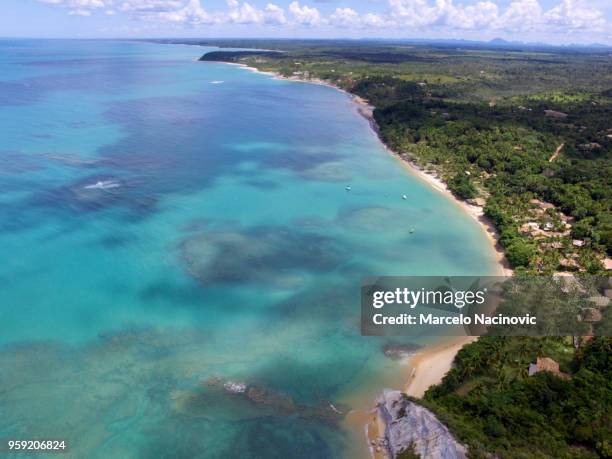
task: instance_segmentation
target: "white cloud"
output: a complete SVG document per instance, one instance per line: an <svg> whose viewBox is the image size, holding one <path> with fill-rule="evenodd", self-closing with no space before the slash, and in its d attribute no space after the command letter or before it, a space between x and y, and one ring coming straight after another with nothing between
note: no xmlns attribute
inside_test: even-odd
<svg viewBox="0 0 612 459"><path fill-rule="evenodd" d="M287 22L284 10L277 5L270 3L262 10L247 2L240 3L238 0L227 0L228 8L228 12L222 16L221 21L238 24L253 24L282 25Z"/></svg>
<svg viewBox="0 0 612 459"><path fill-rule="evenodd" d="M266 24L277 25L284 25L287 21L283 9L278 6L274 4L268 3L264 11L264 19Z"/></svg>
<svg viewBox="0 0 612 459"><path fill-rule="evenodd" d="M588 28L602 30L606 23L602 13L595 8L587 6L585 0L561 0L561 3L547 11L543 10L538 0L513 0L502 12L497 4L491 0L481 1L472 4L456 3L450 0L389 0L390 17L397 25L421 30L427 27L434 27L463 30L503 30L511 32L532 31L555 33Z"/></svg>
<svg viewBox="0 0 612 459"><path fill-rule="evenodd" d="M124 13L135 19L189 26L223 23L254 25L318 27L324 25L343 29L386 28L397 33L408 32L412 35L419 32L435 32L442 33L458 31L492 32L554 34L558 35L581 31L594 31L609 32L609 26L602 12L592 5L599 0L557 0L557 4L546 10L541 5L541 0L513 0L505 7L500 6L501 0L388 0L387 10L379 13L361 12L349 7L338 7L325 18L317 8L292 0L286 12L282 7L272 3L262 6L263 0L227 0L227 9L209 12L202 5L201 0L37 0L38 2L65 8L70 15L88 16L96 12L109 15Z"/></svg>
<svg viewBox="0 0 612 459"><path fill-rule="evenodd" d="M169 12L175 11L181 9L186 6L185 4L185 0L115 0L115 2L121 11L127 12L146 13Z"/></svg>
<svg viewBox="0 0 612 459"><path fill-rule="evenodd" d="M564 0L559 5L546 12L544 16L548 23L573 31L582 29L599 30L603 30L606 22L601 12L591 7L587 6L585 2L581 0Z"/></svg>
<svg viewBox="0 0 612 459"><path fill-rule="evenodd" d="M229 10L227 16L228 22L240 24L258 24L263 22L264 16L263 12L246 2L241 4L236 0L228 0L227 2Z"/></svg>
<svg viewBox="0 0 612 459"><path fill-rule="evenodd" d="M92 15L90 10L80 9L76 9L78 10L70 10L68 14L70 15L77 16L84 16L84 17Z"/></svg>
<svg viewBox="0 0 612 459"><path fill-rule="evenodd" d="M331 24L336 26L341 27L351 28L360 26L361 20L359 14L354 10L350 8L337 8L331 16L330 16L329 20Z"/></svg>
<svg viewBox="0 0 612 459"><path fill-rule="evenodd" d="M449 2L446 13L445 21L447 25L453 28L470 30L486 28L498 17L498 6L490 1L482 1L473 5L465 6L462 5L454 6Z"/></svg>
<svg viewBox="0 0 612 459"><path fill-rule="evenodd" d="M389 4L391 9L391 15L399 24L412 27L420 27L435 24L443 17L444 13L447 8L447 4L446 0L438 0L435 4L431 5L428 0L389 0Z"/></svg>
<svg viewBox="0 0 612 459"><path fill-rule="evenodd" d="M189 0L185 6L177 10L171 11L163 11L151 13L146 17L149 19L156 19L169 22L194 26L202 24L212 24L217 22L214 16L205 11L201 5L199 0Z"/></svg>
<svg viewBox="0 0 612 459"><path fill-rule="evenodd" d="M320 24L323 22L321 16L319 12L316 8L312 7L308 7L307 5L301 6L298 1L293 1L289 6L289 10L293 17L294 22L300 25L311 26L315 26Z"/></svg>
<svg viewBox="0 0 612 459"><path fill-rule="evenodd" d="M496 29L504 29L512 32L533 30L544 26L543 11L538 0L514 0L504 12L491 26Z"/></svg>
<svg viewBox="0 0 612 459"><path fill-rule="evenodd" d="M71 12L73 11L77 11L80 9L85 10L91 8L104 8L107 4L112 3L112 0L109 2L105 2L105 0L37 0L41 3L63 6L68 8L72 8Z"/></svg>
<svg viewBox="0 0 612 459"><path fill-rule="evenodd" d="M93 10L105 8L110 11L118 10L123 12L134 13L147 13L170 12L182 9L187 6L190 1L186 0L37 0L38 2L48 4L69 8L72 10Z"/></svg>
<svg viewBox="0 0 612 459"><path fill-rule="evenodd" d="M480 1L472 5L454 4L452 0L438 0L431 4L428 0L389 0L392 18L401 26L420 28L431 26L445 26L460 29L479 29L489 25L498 17L498 6L490 1Z"/></svg>
<svg viewBox="0 0 612 459"><path fill-rule="evenodd" d="M361 22L364 27L376 28L389 27L393 25L387 18L382 16L378 14L371 13L367 13L361 17Z"/></svg>

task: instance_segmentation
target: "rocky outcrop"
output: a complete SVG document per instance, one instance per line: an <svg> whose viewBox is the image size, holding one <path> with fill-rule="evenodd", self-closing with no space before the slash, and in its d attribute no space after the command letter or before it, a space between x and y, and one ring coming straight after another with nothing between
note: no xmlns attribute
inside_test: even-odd
<svg viewBox="0 0 612 459"><path fill-rule="evenodd" d="M408 400L400 391L387 390L379 400L378 407L379 415L386 425L385 433L386 443L391 458L395 458L401 452L408 448L414 448L414 452L422 458L437 459L462 459L467 458L467 449L454 438L446 426L441 423L432 412L421 406Z"/></svg>
<svg viewBox="0 0 612 459"><path fill-rule="evenodd" d="M299 404L290 396L270 389L234 380L225 380L217 376L212 376L203 380L199 390L173 394L173 399L183 401L182 406L187 406L187 410L192 415L198 412L199 407L206 407L209 403L207 398L212 397L220 401L224 395L230 396L264 410L285 415L296 415L303 418L313 418L334 424L338 422L350 411L350 407L339 404L334 404L330 401L322 400L315 404Z"/></svg>

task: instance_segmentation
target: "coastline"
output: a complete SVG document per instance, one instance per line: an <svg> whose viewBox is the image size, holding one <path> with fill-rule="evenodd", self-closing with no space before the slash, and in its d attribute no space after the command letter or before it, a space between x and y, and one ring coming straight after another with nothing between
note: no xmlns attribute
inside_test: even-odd
<svg viewBox="0 0 612 459"><path fill-rule="evenodd" d="M411 397L422 398L427 390L432 386L440 383L447 372L451 369L456 354L467 344L474 342L479 337L471 336L448 338L424 349L410 357L408 361L410 365L411 371L405 385L400 390ZM371 459L391 459L385 437L387 430L387 424L382 414L378 403L373 409L358 416L353 422L365 424L364 431Z"/></svg>
<svg viewBox="0 0 612 459"><path fill-rule="evenodd" d="M327 85L349 94L359 113L368 120L371 128L376 134L387 152L400 161L403 167L411 174L419 179L430 187L443 194L461 208L461 210L478 222L496 253L499 272L495 275L509 276L513 276L513 271L510 267L506 259L505 254L499 242L499 235L494 225L485 215L483 206L472 204L453 195L446 183L435 174L426 170L421 167L412 159L406 155L393 150L387 146L380 136L379 128L374 118L373 113L375 108L362 98L330 84Z"/></svg>
<svg viewBox="0 0 612 459"><path fill-rule="evenodd" d="M432 386L440 383L445 375L452 367L453 362L456 355L462 347L477 340L478 337L472 336L464 336L446 340L427 348L411 357L410 361L410 365L412 369L410 376L403 391L408 395L417 398L422 398L427 389Z"/></svg>
<svg viewBox="0 0 612 459"><path fill-rule="evenodd" d="M365 118L387 152L399 161L406 171L451 200L464 212L477 222L496 254L497 271L494 275L513 276L513 271L509 265L499 241L499 234L491 221L485 216L483 206L472 204L453 195L445 182L436 175L422 168L412 159L388 147L380 136L380 132L374 117L374 107L366 100L326 81L318 79L308 80L295 77L286 77L273 72L262 72L255 68L244 65L249 70L270 75L278 79L328 86L344 93L350 98L359 114ZM430 387L439 384L452 366L455 356L464 346L477 340L473 335L443 340L422 350L409 358L410 374L402 391L412 397L421 398ZM376 459L387 459L389 454L384 442L386 427L385 421L380 415L378 406L367 415L365 434L371 458Z"/></svg>
<svg viewBox="0 0 612 459"><path fill-rule="evenodd" d="M513 272L507 260L504 252L499 240L499 235L496 228L484 213L484 207L479 205L471 204L466 201L456 197L448 188L447 184L436 175L422 168L412 160L401 155L385 146L388 151L401 162L404 167L413 175L450 199L465 213L477 221L485 236L496 253L497 271L494 275L505 276L512 276Z"/></svg>
<svg viewBox="0 0 612 459"><path fill-rule="evenodd" d="M327 84L349 95L359 114L365 118L387 152L400 162L406 171L451 200L464 212L472 218L477 221L485 236L496 253L497 271L494 275L507 276L513 276L513 271L509 265L499 241L499 234L491 221L485 216L483 206L474 205L453 195L445 182L435 174L422 168L412 159L388 147L381 137L379 129L373 115L375 107L362 98L333 85ZM410 374L402 390L406 395L421 399L429 388L440 383L445 375L451 369L456 355L464 346L477 340L476 336L463 336L444 340L433 345L427 347L409 358ZM386 429L386 423L380 414L378 406L373 411L370 418L365 427L366 438L372 459L386 459L390 457L387 447L382 443Z"/></svg>
<svg viewBox="0 0 612 459"><path fill-rule="evenodd" d="M245 64L224 62L227 64L239 66L253 72L271 76L276 79L327 86L346 94L354 104L358 113L367 120L371 128L387 152L399 161L406 171L437 191L443 194L453 202L466 214L477 221L496 254L497 272L493 275L506 276L512 276L513 272L509 264L499 241L499 235L494 225L485 215L483 206L472 204L452 194L445 182L434 173L426 170L417 164L415 160L402 153L396 151L387 146L381 137L379 129L373 115L375 108L365 99L327 81L319 79L306 79L295 76L287 77L275 72L263 71Z"/></svg>
<svg viewBox="0 0 612 459"><path fill-rule="evenodd" d="M400 162L406 171L437 191L443 194L453 202L464 212L477 222L496 254L496 275L509 276L513 274L499 241L499 236L493 224L484 214L483 206L472 204L453 195L444 181L435 174L422 168L411 158L388 147L380 136L380 132L374 117L375 108L364 99L327 81L319 79L306 79L295 76L286 77L275 72L263 71L245 64L225 62L227 64L239 66L256 73L264 74L276 79L326 86L345 93L353 103L358 113L368 121L369 125L387 152ZM409 362L411 370L401 390L411 397L421 398L428 388L439 383L451 368L456 355L465 345L475 341L477 337L466 336L449 339L445 339L427 347L410 358ZM363 426L370 457L376 459L387 459L389 455L384 438L386 427L385 421L380 415L378 405L371 411L358 417Z"/></svg>

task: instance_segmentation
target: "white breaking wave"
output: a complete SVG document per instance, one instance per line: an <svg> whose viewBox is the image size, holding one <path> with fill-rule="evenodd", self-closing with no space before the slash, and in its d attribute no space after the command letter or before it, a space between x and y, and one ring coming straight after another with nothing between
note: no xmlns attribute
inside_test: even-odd
<svg viewBox="0 0 612 459"><path fill-rule="evenodd" d="M222 80L213 80L215 81L211 81L210 84L221 84L225 82Z"/></svg>
<svg viewBox="0 0 612 459"><path fill-rule="evenodd" d="M107 180L103 181L99 181L94 184L87 185L83 188L90 189L103 189L101 190L120 187L120 185L118 182L111 180Z"/></svg>

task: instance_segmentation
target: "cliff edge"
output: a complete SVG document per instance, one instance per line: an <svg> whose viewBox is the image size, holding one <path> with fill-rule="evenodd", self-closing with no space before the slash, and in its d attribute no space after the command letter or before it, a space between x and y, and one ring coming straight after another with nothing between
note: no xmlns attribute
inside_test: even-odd
<svg viewBox="0 0 612 459"><path fill-rule="evenodd" d="M429 459L467 459L467 448L456 440L449 431L436 417L432 412L421 406L408 400L400 391L386 390L378 401L378 413L385 424L385 435L388 451L391 458L396 458L398 454L407 449L413 448L413 452L422 458Z"/></svg>

